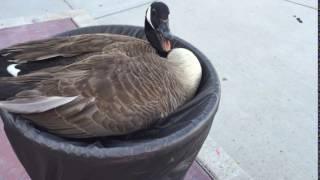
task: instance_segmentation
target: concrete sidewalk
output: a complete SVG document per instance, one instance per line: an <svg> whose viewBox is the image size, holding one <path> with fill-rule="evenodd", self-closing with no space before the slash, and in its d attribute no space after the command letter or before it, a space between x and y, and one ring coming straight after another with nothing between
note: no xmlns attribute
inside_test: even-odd
<svg viewBox="0 0 320 180"><path fill-rule="evenodd" d="M233 1L229 0L221 1L204 0L200 2L195 0L180 1L176 0L166 0L171 10L170 25L173 33L189 41L205 53L212 61L220 77L222 85L222 95L221 104L210 134L202 150L199 155L199 159L209 168L218 167L217 162L224 162L228 167L222 165L222 169L214 169L219 175L221 179L237 179L238 174L250 176L254 179L261 180L279 179L302 180L317 180L317 87L317 0L263 0L255 1L251 0ZM0 20L25 16L30 16L62 12L72 9L85 9L99 24L126 24L143 25L145 10L149 1L139 0L129 0L124 2L119 0L95 0L91 1L71 0L31 0L21 6L19 0L2 0L0 8ZM230 155L221 157L221 153Z"/></svg>

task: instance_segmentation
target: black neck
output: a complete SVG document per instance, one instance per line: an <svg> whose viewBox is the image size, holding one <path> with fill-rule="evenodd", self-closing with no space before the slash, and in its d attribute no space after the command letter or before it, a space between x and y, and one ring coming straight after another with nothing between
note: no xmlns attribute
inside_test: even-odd
<svg viewBox="0 0 320 180"><path fill-rule="evenodd" d="M154 47L159 55L162 57L167 57L168 53L162 50L162 47L160 42L157 36L156 32L151 26L147 20L146 18L145 21L145 25L144 29L147 40L148 40L152 47Z"/></svg>

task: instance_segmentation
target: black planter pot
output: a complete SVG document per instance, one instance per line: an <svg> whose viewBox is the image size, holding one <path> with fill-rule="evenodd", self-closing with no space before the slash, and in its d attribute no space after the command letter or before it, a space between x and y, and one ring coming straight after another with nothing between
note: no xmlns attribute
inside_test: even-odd
<svg viewBox="0 0 320 180"><path fill-rule="evenodd" d="M167 118L165 121L160 122L150 129L123 136L81 140L64 139L42 131L24 119L1 110L1 116L4 122L4 129L13 148L19 159L28 173L32 180L143 180L179 180L183 179L187 171L196 157L210 129L215 114L218 108L220 96L220 86L217 74L207 58L197 49L185 41L176 37L174 44L175 47L183 47L192 50L200 60L203 70L203 75L197 95L193 99ZM118 26L99 26L82 28L64 33L58 36L65 36L88 33L112 33L133 36L145 39L143 27L125 26Z"/></svg>

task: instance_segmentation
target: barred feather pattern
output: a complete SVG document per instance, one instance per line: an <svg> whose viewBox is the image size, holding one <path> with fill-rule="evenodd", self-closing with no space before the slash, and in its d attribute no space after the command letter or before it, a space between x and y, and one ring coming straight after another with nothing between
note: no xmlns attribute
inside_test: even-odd
<svg viewBox="0 0 320 180"><path fill-rule="evenodd" d="M7 98L14 99L42 96L48 96L77 97L74 101L44 112L29 114L20 114L38 125L53 133L67 137L80 138L125 134L149 127L158 120L165 117L186 101L188 96L172 70L172 65L158 55L148 42L129 37L104 34L97 34L93 35L80 35L72 37L57 38L26 43L8 48L0 52L8 54L14 63L26 63L30 61L38 61L49 60L53 57L75 57L77 61L65 66L53 67L16 77L0 78L0 82L9 82L13 84L27 85L33 88L20 91L13 97Z"/></svg>

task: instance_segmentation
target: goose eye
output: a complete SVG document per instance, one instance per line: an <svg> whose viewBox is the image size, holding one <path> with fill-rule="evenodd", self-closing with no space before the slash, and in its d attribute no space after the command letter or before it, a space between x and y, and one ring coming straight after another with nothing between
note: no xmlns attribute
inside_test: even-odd
<svg viewBox="0 0 320 180"><path fill-rule="evenodd" d="M152 15L155 15L156 14L156 10L154 9L152 9L151 12Z"/></svg>

